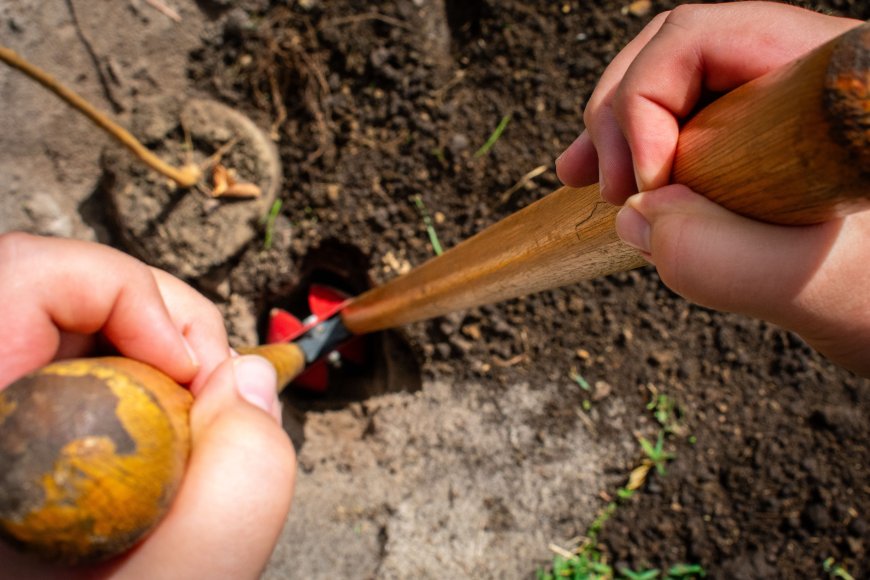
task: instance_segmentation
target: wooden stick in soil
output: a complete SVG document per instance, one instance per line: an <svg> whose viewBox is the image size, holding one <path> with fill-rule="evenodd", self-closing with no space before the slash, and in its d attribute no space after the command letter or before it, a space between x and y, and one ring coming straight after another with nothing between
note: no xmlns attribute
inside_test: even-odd
<svg viewBox="0 0 870 580"><path fill-rule="evenodd" d="M112 136L149 167L177 183L180 187L187 188L194 186L201 179L202 171L197 165L190 164L177 168L163 161L143 145L130 133L99 111L82 97L63 85L47 72L30 63L10 49L0 46L0 59L8 65L22 72L48 89Z"/></svg>

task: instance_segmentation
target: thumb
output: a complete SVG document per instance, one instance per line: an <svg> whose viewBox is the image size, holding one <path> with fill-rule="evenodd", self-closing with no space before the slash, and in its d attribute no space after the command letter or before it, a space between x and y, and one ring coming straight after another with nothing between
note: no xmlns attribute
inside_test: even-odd
<svg viewBox="0 0 870 580"><path fill-rule="evenodd" d="M182 485L169 513L154 533L121 564L121 571L132 577L204 577L257 578L268 561L288 514L295 480L295 453L288 437L280 426L280 406L277 399L275 371L266 360L256 356L243 356L226 360L217 367L198 394L191 410L191 455Z"/></svg>
<svg viewBox="0 0 870 580"><path fill-rule="evenodd" d="M870 317L868 313L868 299L853 289L870 281L865 267L870 251L865 249L870 222L864 215L812 226L777 226L748 219L733 213L680 185L672 185L631 197L616 218L616 230L625 242L639 249L656 267L664 283L689 300L714 309L740 313L767 320L799 333L816 348L847 367L858 368L852 361L861 352L851 352L870 345Z"/></svg>

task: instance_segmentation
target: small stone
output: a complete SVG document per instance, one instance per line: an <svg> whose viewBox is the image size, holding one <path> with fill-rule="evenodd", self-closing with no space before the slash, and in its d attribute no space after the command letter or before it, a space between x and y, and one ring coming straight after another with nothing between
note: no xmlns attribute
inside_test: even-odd
<svg viewBox="0 0 870 580"><path fill-rule="evenodd" d="M595 402L598 402L606 398L611 394L612 390L612 386L608 383L604 381L600 380L595 382L594 389L592 396L592 400Z"/></svg>
<svg viewBox="0 0 870 580"><path fill-rule="evenodd" d="M462 333L469 338L475 341L479 341L481 339L482 335L479 324L468 324L462 328Z"/></svg>
<svg viewBox="0 0 870 580"><path fill-rule="evenodd" d="M380 69L387 63L391 56L389 49L382 47L376 49L371 53L370 58L370 62L375 68Z"/></svg>
<svg viewBox="0 0 870 580"><path fill-rule="evenodd" d="M468 149L470 145L470 140L465 134L454 134L450 139L447 148L454 157L460 155L464 151Z"/></svg>
<svg viewBox="0 0 870 580"><path fill-rule="evenodd" d="M25 211L34 222L36 227L36 232L40 234L61 237L72 237L73 231L73 224L71 219L64 211L56 199L47 193L37 193L28 199L24 204Z"/></svg>

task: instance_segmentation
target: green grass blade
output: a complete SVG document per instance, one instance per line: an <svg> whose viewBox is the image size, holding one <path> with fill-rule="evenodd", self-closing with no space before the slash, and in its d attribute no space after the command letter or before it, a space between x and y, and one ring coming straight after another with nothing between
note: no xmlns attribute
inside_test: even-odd
<svg viewBox="0 0 870 580"><path fill-rule="evenodd" d="M504 115L496 128L484 144L474 153L474 157L478 158L486 155L499 139L509 123L511 119L511 115L509 114Z"/></svg>
<svg viewBox="0 0 870 580"><path fill-rule="evenodd" d="M424 202L423 202L421 194L412 195L411 197L420 214L426 228L434 253L439 256L444 252L434 227L434 223Z"/></svg>
<svg viewBox="0 0 870 580"><path fill-rule="evenodd" d="M265 217L265 233L263 245L263 249L268 250L272 247L274 233L275 223L282 206L282 202L280 199L276 199L269 212Z"/></svg>

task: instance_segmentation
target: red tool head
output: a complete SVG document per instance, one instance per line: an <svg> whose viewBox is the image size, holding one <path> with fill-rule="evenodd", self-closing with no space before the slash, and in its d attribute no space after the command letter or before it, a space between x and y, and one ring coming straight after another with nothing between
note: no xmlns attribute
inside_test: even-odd
<svg viewBox="0 0 870 580"><path fill-rule="evenodd" d="M294 341L319 324L339 314L350 299L347 295L331 287L313 284L310 288L308 297L309 315L303 320L284 310L277 308L271 310L268 325L266 342L270 344ZM329 375L328 362L324 357L307 367L293 382L294 386L314 392L324 392L328 386ZM364 359L363 345L356 336L347 341L334 351L342 358L358 364L362 363Z"/></svg>

